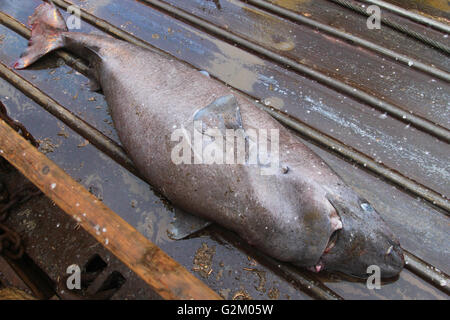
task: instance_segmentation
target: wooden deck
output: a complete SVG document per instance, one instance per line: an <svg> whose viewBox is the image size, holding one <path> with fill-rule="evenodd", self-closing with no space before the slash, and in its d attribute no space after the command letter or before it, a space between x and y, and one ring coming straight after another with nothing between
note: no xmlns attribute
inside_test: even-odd
<svg viewBox="0 0 450 320"><path fill-rule="evenodd" d="M122 150L103 95L89 91L83 62L62 51L49 56L31 68L21 71L12 70L11 65L27 45L27 19L41 0L0 2L0 97L12 117L23 123L34 137L41 141L40 150L85 187L97 189L105 204L224 298L230 299L243 292L255 299L301 299L342 297L348 299L448 299L450 266L450 160L450 66L448 33L428 27L398 14L383 10L383 16L428 39L427 43L383 23L381 30L367 30L365 16L330 0L299 1L175 0L156 1L150 0L88 0L54 1L62 10L72 3L82 8L82 31L107 33L142 46L157 48L210 74L261 103L261 107L298 133L299 137L325 160L344 180L372 203L398 236L407 254L408 264L398 279L384 284L380 290L368 290L364 283L339 275L321 274L317 275L272 261L239 241L234 234L214 225L195 237L180 241L170 240L166 231L174 213L151 187L134 174L133 166ZM413 8L410 0L407 7L445 24L449 19L448 5L437 7L430 1ZM195 257L206 250L210 253L209 274L197 271ZM368 5L367 1L346 1L355 5Z"/></svg>

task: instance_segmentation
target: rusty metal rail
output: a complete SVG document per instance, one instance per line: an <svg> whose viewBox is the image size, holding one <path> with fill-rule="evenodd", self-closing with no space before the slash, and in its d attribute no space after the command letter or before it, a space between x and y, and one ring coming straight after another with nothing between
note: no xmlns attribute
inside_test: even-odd
<svg viewBox="0 0 450 320"><path fill-rule="evenodd" d="M257 7L265 10L298 23L303 24L322 31L334 36L345 40L395 60L416 69L446 81L450 81L450 73L439 69L433 66L423 63L422 62L391 50L372 42L319 22L295 12L283 8L263 0L240 0L251 4Z"/></svg>
<svg viewBox="0 0 450 320"><path fill-rule="evenodd" d="M420 185L374 161L370 158L313 129L299 121L269 107L259 104L260 107L267 111L278 120L305 136L333 150L337 153L371 170L413 193L419 195L425 199L446 210L450 210L449 202L433 191ZM121 164L133 172L135 168L120 146L84 122L22 78L1 63L0 72L2 76L41 105L45 107L51 105L48 110L60 119L65 120L68 125L86 138L92 140L94 145L97 138L97 147L110 155ZM411 254L407 252L408 269L431 282L443 290L448 287L441 288L444 280L448 285L448 276L439 271L432 266L420 260ZM142 40L131 35L82 10L82 18L109 33L123 39L152 50L160 51ZM0 12L0 21L5 25L24 36L29 38L29 30L22 24ZM87 66L72 55L58 50L58 55L70 65L82 72L87 70ZM311 284L307 279L300 277L297 281L303 287ZM69 6L66 1L54 0L54 2L64 8ZM281 269L286 274L293 274L289 267L283 265Z"/></svg>
<svg viewBox="0 0 450 320"><path fill-rule="evenodd" d="M407 268L414 273L430 282L435 286L445 293L450 294L450 277L446 274L438 269L428 264L409 252L405 252L405 258L406 268Z"/></svg>

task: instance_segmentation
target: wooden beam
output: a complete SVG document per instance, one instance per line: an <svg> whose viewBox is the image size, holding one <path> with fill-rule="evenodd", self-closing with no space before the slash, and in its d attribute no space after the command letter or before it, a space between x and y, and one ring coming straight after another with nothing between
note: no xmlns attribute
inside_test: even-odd
<svg viewBox="0 0 450 320"><path fill-rule="evenodd" d="M130 268L164 299L200 299L204 300L221 299L219 295L213 291L172 258L142 235L124 220L95 197L10 127L2 120L0 120L0 155L5 158L57 205L74 219L101 244Z"/></svg>

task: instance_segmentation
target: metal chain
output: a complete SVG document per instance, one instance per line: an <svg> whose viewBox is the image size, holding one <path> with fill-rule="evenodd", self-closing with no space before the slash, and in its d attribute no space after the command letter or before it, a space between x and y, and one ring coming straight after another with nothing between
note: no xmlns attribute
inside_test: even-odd
<svg viewBox="0 0 450 320"><path fill-rule="evenodd" d="M4 204L0 206L0 222L4 222L7 218L9 213L10 208L17 204L23 203L33 197L42 194L38 189L37 191L35 186L31 184L27 184L22 186L16 190L8 196L8 201Z"/></svg>
<svg viewBox="0 0 450 320"><path fill-rule="evenodd" d="M17 232L8 228L3 224L0 223L0 254L3 254L8 257L12 259L18 259L22 257L24 252L24 246L22 242L21 238Z"/></svg>
<svg viewBox="0 0 450 320"><path fill-rule="evenodd" d="M42 193L29 183L24 185L13 191L8 190L5 184L0 181L0 253L12 259L18 259L22 257L24 253L24 246L21 238L19 234L2 223L7 219L11 208L15 205L25 202L31 198ZM26 129L22 124L15 120L10 118L7 113L6 107L0 101L0 119L4 120L9 125L18 132L33 145L37 147L40 145L38 143L34 138ZM12 168L6 160L0 157L0 170L10 172Z"/></svg>

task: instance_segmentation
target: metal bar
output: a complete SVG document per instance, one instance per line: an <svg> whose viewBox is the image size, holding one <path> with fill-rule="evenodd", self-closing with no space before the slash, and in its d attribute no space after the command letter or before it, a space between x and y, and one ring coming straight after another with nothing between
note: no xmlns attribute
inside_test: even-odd
<svg viewBox="0 0 450 320"><path fill-rule="evenodd" d="M8 262L4 256L0 256L0 268L1 272L0 277L0 284L6 287L13 287L21 290L27 292L32 292L32 294L36 296L40 296L40 298L43 298L43 295L37 287L32 283L27 284L27 279L22 279L19 275Z"/></svg>
<svg viewBox="0 0 450 320"><path fill-rule="evenodd" d="M442 43L435 40L429 38L418 32L409 29L405 26L395 22L387 18L383 17L381 19L382 23L396 30L401 32L422 42L426 44L442 51L450 55L450 47ZM366 16L370 15L366 10L366 9L356 4L356 3L344 0L328 0L337 4L352 10Z"/></svg>
<svg viewBox="0 0 450 320"><path fill-rule="evenodd" d="M450 278L447 274L428 264L409 252L405 252L405 267L420 277L430 282L434 285L440 290L450 295Z"/></svg>
<svg viewBox="0 0 450 320"><path fill-rule="evenodd" d="M344 93L369 105L385 112L398 119L432 135L446 142L450 142L450 131L426 119L411 113L397 106L380 99L365 92L317 71L305 65L271 51L261 46L251 42L196 17L189 13L158 0L140 0L140 1L151 5L172 15L185 20L213 34L233 43L239 44L240 46L264 56L282 65L288 66L292 69L336 90Z"/></svg>
<svg viewBox="0 0 450 320"><path fill-rule="evenodd" d="M392 183L401 187L410 193L421 197L436 206L447 211L445 214L450 215L450 205L449 201L436 192L423 186L418 183L383 165L378 163L371 158L336 140L319 131L312 128L298 120L262 104L256 104L261 108L266 111L279 121L289 127L306 137L332 150L340 155L381 176ZM117 37L143 47L158 51L148 43L142 40L128 34L106 22L97 18L81 9L81 18ZM119 153L115 151L114 144L104 152L116 159L115 155ZM31 92L25 91L33 100L45 103L46 99L39 97L42 93L33 98ZM71 5L59 0L53 0L54 3L60 5L65 9ZM72 125L67 124L75 130L78 128L76 120ZM125 166L128 169L137 174L133 164L133 167ZM124 153L119 159L125 156L128 164L131 160ZM28 84L34 91L39 90L30 84ZM72 56L65 54L70 56L70 60L75 60L82 64ZM118 147L122 154L124 152L122 148ZM19 23L20 28L27 28ZM8 19L14 19L4 14ZM56 109L64 108L60 105ZM78 132L86 138L83 133ZM107 145L104 142L100 145ZM256 97L251 97L253 101ZM95 129L91 127L89 131ZM2 18L2 14L0 14L0 19ZM12 22L8 25L14 25ZM80 119L83 124L86 124ZM54 114L58 117L57 113ZM12 74L12 71L8 69Z"/></svg>
<svg viewBox="0 0 450 320"><path fill-rule="evenodd" d="M450 33L450 26L435 20L431 19L419 14L414 13L405 9L392 4L388 3L384 1L376 0L361 0L368 3L373 4L396 13L397 14L419 23L429 26L438 30L446 33Z"/></svg>
<svg viewBox="0 0 450 320"><path fill-rule="evenodd" d="M398 53L359 37L355 36L309 18L295 12L283 8L266 1L260 0L240 0L278 15L289 19L298 23L304 24L316 29L326 32L334 36L351 42L365 48L386 56L397 61L435 77L446 81L450 81L450 73L439 69L430 65L423 63L418 60L409 57Z"/></svg>
<svg viewBox="0 0 450 320"><path fill-rule="evenodd" d="M142 235L77 182L11 128L4 121L0 119L0 144L1 156L7 160L73 219L100 243L140 277L158 294L165 299L222 299L213 291L172 258Z"/></svg>

